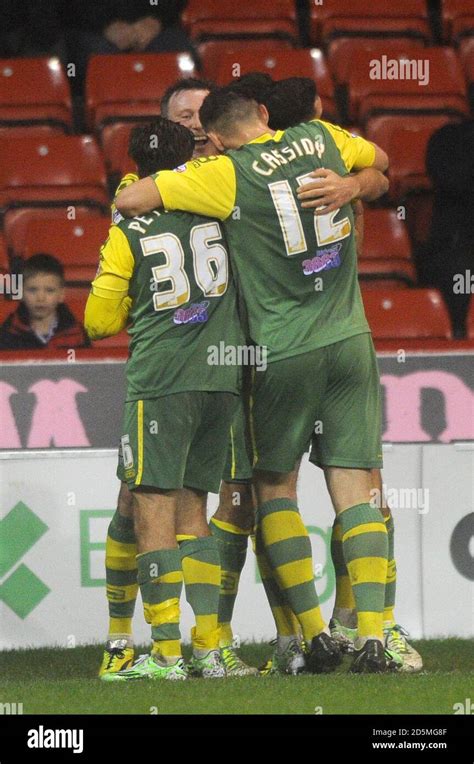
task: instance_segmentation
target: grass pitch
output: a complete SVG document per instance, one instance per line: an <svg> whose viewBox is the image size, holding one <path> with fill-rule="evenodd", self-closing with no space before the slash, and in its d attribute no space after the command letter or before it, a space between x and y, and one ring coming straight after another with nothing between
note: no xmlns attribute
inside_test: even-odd
<svg viewBox="0 0 474 764"><path fill-rule="evenodd" d="M424 660L424 672L416 675L356 676L346 673L351 661L347 658L338 673L320 676L232 678L225 680L191 680L187 682L142 682L108 686L98 680L97 673L102 654L102 644L66 649L59 648L14 650L0 653L1 674L0 703L23 703L23 714L321 714L453 714L453 706L472 696L474 680L474 650L472 641L459 639L414 641ZM272 654L269 644L255 644L242 645L241 656L250 664L260 666ZM138 648L136 654L147 650Z"/></svg>

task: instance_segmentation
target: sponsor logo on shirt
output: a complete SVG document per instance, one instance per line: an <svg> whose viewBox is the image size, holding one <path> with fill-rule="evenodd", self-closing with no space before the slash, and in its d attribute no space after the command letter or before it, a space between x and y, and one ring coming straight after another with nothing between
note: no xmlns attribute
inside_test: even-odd
<svg viewBox="0 0 474 764"><path fill-rule="evenodd" d="M122 221L124 219L120 212L115 208L113 211L112 216L112 223L116 225Z"/></svg>
<svg viewBox="0 0 474 764"><path fill-rule="evenodd" d="M309 275L322 271L334 268L339 267L341 263L340 252L342 248L342 243L338 243L330 247L324 249L318 250L318 254L313 258L304 260L302 263L304 274Z"/></svg>
<svg viewBox="0 0 474 764"><path fill-rule="evenodd" d="M185 164L181 164L183 165L180 165L175 168L174 167L174 172L179 172L179 173L187 171L185 170L187 169Z"/></svg>
<svg viewBox="0 0 474 764"><path fill-rule="evenodd" d="M187 308L178 308L173 315L173 321L175 324L202 323L208 321L208 313L209 301L203 301L205 302L193 304Z"/></svg>

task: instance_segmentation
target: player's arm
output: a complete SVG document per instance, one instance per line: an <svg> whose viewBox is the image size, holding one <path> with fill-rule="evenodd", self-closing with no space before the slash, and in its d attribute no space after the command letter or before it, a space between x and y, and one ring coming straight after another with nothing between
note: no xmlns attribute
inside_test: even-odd
<svg viewBox="0 0 474 764"><path fill-rule="evenodd" d="M348 175L342 176L326 168L322 168L313 172L307 177L315 179L306 183L298 189L298 196L303 208L315 208L324 207L321 213L326 214L358 199L365 201L375 200L388 191L389 182L385 175L379 170L369 167Z"/></svg>
<svg viewBox="0 0 474 764"><path fill-rule="evenodd" d="M84 323L87 334L93 340L115 335L124 329L127 323L132 300L128 296L129 281L133 273L134 261L127 238L120 228L112 226L109 232L109 236L101 251L99 268L91 287L91 291L86 305Z"/></svg>
<svg viewBox="0 0 474 764"><path fill-rule="evenodd" d="M123 218L116 208L115 202L116 198L121 191L132 183L136 182L139 178L136 173L127 173L120 181L117 187L115 192L113 201L111 205L111 222L114 224L118 224Z"/></svg>
<svg viewBox="0 0 474 764"><path fill-rule="evenodd" d="M300 201L311 199L303 206L316 208L324 206L323 214L329 213L358 198L370 201L378 198L388 190L388 181L383 174L388 168L388 158L385 152L375 144L359 136L353 135L339 126L320 121L332 138L339 152L348 173L356 173L351 175L340 176L332 171L324 168L318 170L311 174L315 180L311 185L306 184L305 189L299 193Z"/></svg>
<svg viewBox="0 0 474 764"><path fill-rule="evenodd" d="M236 192L236 178L233 164L227 156L209 157L204 161L192 161L177 170L160 172L155 175L132 184L120 192L116 199L116 207L124 217L128 217L145 214L153 209L163 207L168 210L182 210L224 220L231 214L235 204Z"/></svg>

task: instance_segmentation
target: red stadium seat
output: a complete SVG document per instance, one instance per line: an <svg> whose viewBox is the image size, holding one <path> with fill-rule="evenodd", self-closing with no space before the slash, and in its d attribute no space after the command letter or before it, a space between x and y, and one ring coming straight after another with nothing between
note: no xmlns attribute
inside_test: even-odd
<svg viewBox="0 0 474 764"><path fill-rule="evenodd" d="M444 124L450 120L442 115L433 117L420 117L408 120L402 117L384 117L374 118L380 120L376 126L372 125L367 131L367 137L382 147L388 154L390 161L389 176L390 182L389 195L392 200L399 200L407 193L413 190L429 189L431 184L426 172L425 161L427 145L432 134Z"/></svg>
<svg viewBox="0 0 474 764"><path fill-rule="evenodd" d="M354 54L349 81L349 110L350 118L362 122L367 121L369 117L382 113L436 113L462 115L469 113L466 98L466 83L460 62L453 50L445 48L425 48L420 58L410 59L412 70L408 68L404 54L391 54L375 59L371 51L361 51ZM421 84L414 70L419 63L423 64L422 75L428 75L425 84ZM395 71L400 65L407 68L410 78L406 75L406 69ZM389 78L390 74L398 74L397 78ZM390 60L396 63L391 67ZM429 62L429 71L426 63Z"/></svg>
<svg viewBox="0 0 474 764"><path fill-rule="evenodd" d="M106 125L101 132L101 142L108 175L118 176L122 176L128 172L136 172L136 167L134 163L128 156L128 148L130 132L133 126L138 123L131 122L123 123L118 122L112 124Z"/></svg>
<svg viewBox="0 0 474 764"><path fill-rule="evenodd" d="M4 235L0 233L0 274L5 274L9 272L9 265L7 247L6 241Z"/></svg>
<svg viewBox="0 0 474 764"><path fill-rule="evenodd" d="M404 206L406 213L406 221L412 243L416 247L425 244L428 240L431 228L433 205L433 192L431 189L426 191L419 191L413 194L409 194L403 201Z"/></svg>
<svg viewBox="0 0 474 764"><path fill-rule="evenodd" d="M189 0L182 18L185 25L194 39L200 40L218 37L269 36L297 39L296 11L294 0L265 0L237 2L233 0Z"/></svg>
<svg viewBox="0 0 474 764"><path fill-rule="evenodd" d="M466 39L461 46L461 57L466 76L468 80L471 100L471 106L474 112L474 36Z"/></svg>
<svg viewBox="0 0 474 764"><path fill-rule="evenodd" d="M26 138L4 139L0 145L0 207L7 208L13 206L36 206L78 204L93 206L107 205L108 199L105 187L106 182L105 169L98 145L91 136L65 136L55 135L44 140Z"/></svg>
<svg viewBox="0 0 474 764"><path fill-rule="evenodd" d="M16 310L19 304L17 300L13 300L7 299L2 295L0 295L0 326L4 323L8 316ZM1 360L1 354L0 357Z"/></svg>
<svg viewBox="0 0 474 764"><path fill-rule="evenodd" d="M387 114L383 114L369 119L366 125L365 132L365 137L369 140L374 142L387 151L389 150L392 138L395 133L408 127L414 131L424 131L428 130L432 133L453 120L447 115L410 115L408 120L406 115L395 116Z"/></svg>
<svg viewBox="0 0 474 764"><path fill-rule="evenodd" d="M471 296L468 314L467 319L467 335L469 339L474 339L474 296Z"/></svg>
<svg viewBox="0 0 474 764"><path fill-rule="evenodd" d="M405 259L388 258L390 259L359 259L358 266L358 270L361 281L365 285L376 285L383 281L383 285L387 287L389 281L394 287L405 286L414 286L416 283L416 272L412 263Z"/></svg>
<svg viewBox="0 0 474 764"><path fill-rule="evenodd" d="M450 339L452 336L449 315L440 293L434 289L413 289L375 290L363 291L363 298L367 317L374 339L423 338Z"/></svg>
<svg viewBox="0 0 474 764"><path fill-rule="evenodd" d="M84 312L89 290L84 289L82 294L76 290L68 290L66 298L66 303L69 308L77 320L82 324L84 323ZM126 331L123 331L117 335L93 342L93 347L105 350L111 348L128 348L129 337Z"/></svg>
<svg viewBox="0 0 474 764"><path fill-rule="evenodd" d="M245 48L221 55L216 81L220 84L227 84L235 75L235 64L239 65L239 74L244 74L251 71L260 71L268 73L277 80L295 76L304 76L312 78L316 81L319 93L323 102L323 111L326 116L337 117L337 109L334 99L334 86L323 53L318 49L299 49L277 50L270 53L263 51L248 50Z"/></svg>
<svg viewBox="0 0 474 764"><path fill-rule="evenodd" d="M260 53L264 52L268 54L284 50L293 49L290 41L271 38L259 38L255 39L237 38L232 40L226 39L217 39L209 40L198 45L198 50L202 63L204 76L209 79L215 80L217 75L221 58L223 54L234 52L235 50L240 51L244 48L249 51L254 51Z"/></svg>
<svg viewBox="0 0 474 764"><path fill-rule="evenodd" d="M400 0L395 3L390 0L379 0L372 4L357 2L350 3L345 0L331 0L331 2L311 3L310 20L310 35L313 45L337 36L355 36L402 37L429 41L432 37L428 19L426 0Z"/></svg>
<svg viewBox="0 0 474 764"><path fill-rule="evenodd" d="M73 222L77 225L81 225L86 226L89 220L102 217L100 208L90 208L78 206L71 210L65 207L27 208L15 209L7 212L5 216L4 223L5 234L9 248L18 256L21 256L24 251L27 232L33 221L44 219L46 216L52 225L58 224L60 226L66 221L70 221L72 213L74 215Z"/></svg>
<svg viewBox="0 0 474 764"><path fill-rule="evenodd" d="M336 37L329 42L328 49L328 63L336 82L341 85L346 85L353 66L353 56L361 50L372 53L372 57L384 55L392 56L392 52L403 53L410 58L421 56L423 51L423 43L416 40L405 40L397 38L380 39L374 38L346 37Z"/></svg>
<svg viewBox="0 0 474 764"><path fill-rule="evenodd" d="M393 259L397 261L402 260L408 261L411 257L411 246L407 230L403 221L398 218L396 210L392 209L373 209L367 208L364 212L364 224L363 251L361 257L368 260Z"/></svg>
<svg viewBox="0 0 474 764"><path fill-rule="evenodd" d="M80 304L85 306L88 296L90 292L90 284L86 285L78 285L80 284L70 285L70 284L66 286L65 293L65 302L68 304L78 305Z"/></svg>
<svg viewBox="0 0 474 764"><path fill-rule="evenodd" d="M40 125L65 131L72 129L71 95L66 75L58 58L20 58L16 59L1 59L0 64L0 126L36 126Z"/></svg>
<svg viewBox="0 0 474 764"><path fill-rule="evenodd" d="M67 220L60 221L46 217L31 222L27 229L25 244L23 255L26 258L36 253L43 252L54 256L63 264L65 271L66 282L82 281L89 282L94 278L98 265L100 248L107 238L110 225L110 218L96 216L79 223Z"/></svg>
<svg viewBox="0 0 474 764"><path fill-rule="evenodd" d="M459 42L463 37L470 36L474 36L474 6L471 0L442 0L443 37L446 42Z"/></svg>
<svg viewBox="0 0 474 764"><path fill-rule="evenodd" d="M105 338L100 340L97 340L92 343L94 348L104 349L105 350L109 348L128 348L130 338L125 330L114 336Z"/></svg>
<svg viewBox="0 0 474 764"><path fill-rule="evenodd" d="M195 72L195 65L189 53L159 53L100 55L90 57L86 81L86 114L89 127L102 128L105 124L116 121L136 121L140 118L152 118L160 113L160 100L167 88L180 78L193 76Z"/></svg>

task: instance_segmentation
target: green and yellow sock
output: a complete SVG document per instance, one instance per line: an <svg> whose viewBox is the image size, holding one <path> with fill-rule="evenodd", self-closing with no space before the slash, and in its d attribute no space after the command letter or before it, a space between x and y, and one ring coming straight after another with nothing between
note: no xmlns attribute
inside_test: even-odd
<svg viewBox="0 0 474 764"><path fill-rule="evenodd" d="M308 534L300 515L296 504L292 499L281 498L265 502L257 510L257 545L264 547L267 559L286 601L299 622L305 641L310 644L313 637L319 634L327 628L321 613L314 581L311 544Z"/></svg>
<svg viewBox="0 0 474 764"><path fill-rule="evenodd" d="M388 541L386 528L380 511L366 502L349 508L338 515L341 524L343 551L351 582L357 610L357 619L358 637L362 639L372 638L383 640L383 617L387 568Z"/></svg>
<svg viewBox="0 0 474 764"><path fill-rule="evenodd" d="M172 549L158 550L137 555L138 577L143 603L145 620L150 624L153 642L152 653L164 659L175 659L181 655L181 640L179 623L180 619L180 608L179 603L182 587L183 578L179 548Z"/></svg>
<svg viewBox="0 0 474 764"><path fill-rule="evenodd" d="M219 552L216 539L212 536L195 538L178 537L186 595L187 600L195 614L196 624L190 633L194 650L211 650L219 647L219 640L218 615L221 573Z"/></svg>
<svg viewBox="0 0 474 764"><path fill-rule="evenodd" d="M106 543L105 557L106 573L106 593L109 611L109 630L108 639L127 638L129 643L133 645L132 628L132 622L138 590L137 576L136 547L136 541L132 518L123 517L116 509L109 526Z"/></svg>
<svg viewBox="0 0 474 764"><path fill-rule="evenodd" d="M244 530L237 526L212 517L209 524L211 532L217 543L221 568L221 576L218 617L220 632L220 647L232 645L233 635L231 624L241 573L245 563L247 553L248 541L251 529Z"/></svg>
<svg viewBox="0 0 474 764"><path fill-rule="evenodd" d="M356 626L355 602L348 570L346 564L344 557L342 539L342 529L340 523L336 517L333 525L331 537L331 556L335 571L336 583L336 591L333 615L341 624L347 627L352 628Z"/></svg>
<svg viewBox="0 0 474 764"><path fill-rule="evenodd" d="M289 637L298 635L300 631L300 626L298 621L288 604L273 572L261 541L258 545L255 540L254 549L260 574L264 588L274 619L278 636Z"/></svg>
<svg viewBox="0 0 474 764"><path fill-rule="evenodd" d="M394 624L395 622L394 612L396 592L396 587L397 571L394 553L394 523L391 511L388 516L384 516L385 525L387 530L388 544L388 562L387 575L385 589L384 616L384 622Z"/></svg>

